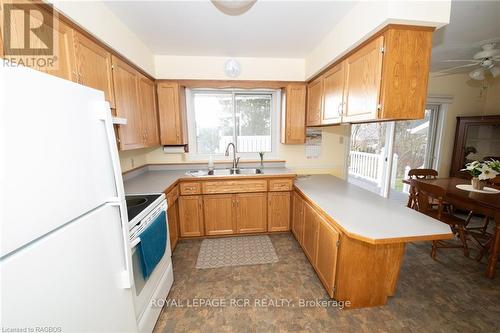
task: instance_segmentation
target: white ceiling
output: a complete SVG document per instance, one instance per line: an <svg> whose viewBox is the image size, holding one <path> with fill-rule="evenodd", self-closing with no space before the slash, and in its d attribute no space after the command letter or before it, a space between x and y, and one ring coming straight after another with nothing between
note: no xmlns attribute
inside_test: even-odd
<svg viewBox="0 0 500 333"><path fill-rule="evenodd" d="M339 1L270 1L260 0L246 13L240 16L228 16L218 11L208 0L202 1L111 1L105 3L129 29L135 33L155 54L201 56L271 57L294 58L304 58L355 4L355 2Z"/></svg>
<svg viewBox="0 0 500 333"><path fill-rule="evenodd" d="M450 24L434 32L433 41L432 62L431 71L435 72L441 70L464 64L459 62L443 62L443 60L456 59L471 59L474 54L480 50L480 45L486 42L497 41L497 48L500 48L500 1L452 1ZM465 68L454 72L470 72L473 68Z"/></svg>

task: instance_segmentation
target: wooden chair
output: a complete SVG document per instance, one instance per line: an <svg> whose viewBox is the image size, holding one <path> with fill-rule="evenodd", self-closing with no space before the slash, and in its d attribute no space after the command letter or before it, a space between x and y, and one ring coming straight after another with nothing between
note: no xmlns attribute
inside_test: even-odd
<svg viewBox="0 0 500 333"><path fill-rule="evenodd" d="M437 171L433 169L413 169L409 170L408 175L409 179L436 179L438 175ZM414 209L417 209L416 205L417 203L415 193L413 186L410 186L407 207Z"/></svg>
<svg viewBox="0 0 500 333"><path fill-rule="evenodd" d="M439 248L462 248L465 256L469 256L469 249L467 243L467 233L465 229L466 221L444 210L445 205L443 199L445 195L445 190L438 186L419 182L412 178L410 182L415 192L416 208L418 211L449 225L454 233L458 236L461 242L461 245L452 244L451 242L441 240L433 241L431 255L435 260L438 247Z"/></svg>

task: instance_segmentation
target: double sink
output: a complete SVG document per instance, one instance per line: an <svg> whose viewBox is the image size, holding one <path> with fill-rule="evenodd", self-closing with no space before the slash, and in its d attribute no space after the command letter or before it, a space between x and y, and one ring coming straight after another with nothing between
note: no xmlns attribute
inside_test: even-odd
<svg viewBox="0 0 500 333"><path fill-rule="evenodd" d="M239 168L235 169L229 168L224 169L204 170L191 170L187 172L187 174L195 177L218 176L243 175L254 175L263 174L263 170L256 168Z"/></svg>

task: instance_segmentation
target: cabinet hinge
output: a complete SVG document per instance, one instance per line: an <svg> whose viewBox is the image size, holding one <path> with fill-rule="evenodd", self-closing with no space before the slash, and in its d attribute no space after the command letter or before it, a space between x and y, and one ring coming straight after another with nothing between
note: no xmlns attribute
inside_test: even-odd
<svg viewBox="0 0 500 333"><path fill-rule="evenodd" d="M332 290L333 292L334 295L336 291L336 289L335 285Z"/></svg>
<svg viewBox="0 0 500 333"><path fill-rule="evenodd" d="M385 53L385 47L381 46L383 47L380 47L380 51L381 53Z"/></svg>
<svg viewBox="0 0 500 333"><path fill-rule="evenodd" d="M112 63L111 67L112 71L114 69L114 65Z"/></svg>
<svg viewBox="0 0 500 333"><path fill-rule="evenodd" d="M338 248L340 244L340 240L337 240L336 245Z"/></svg>

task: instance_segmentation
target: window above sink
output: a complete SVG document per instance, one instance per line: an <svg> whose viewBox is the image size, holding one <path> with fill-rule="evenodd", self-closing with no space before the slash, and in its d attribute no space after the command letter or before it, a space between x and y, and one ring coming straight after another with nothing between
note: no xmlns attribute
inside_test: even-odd
<svg viewBox="0 0 500 333"><path fill-rule="evenodd" d="M244 159L259 160L258 152L265 152L265 159L277 158L277 145L279 138L279 119L280 91L267 89L188 89L186 92L189 141L190 152L188 156L188 160L208 160L211 154L216 160L228 160L224 155L228 143L232 142L236 145L237 155Z"/></svg>

